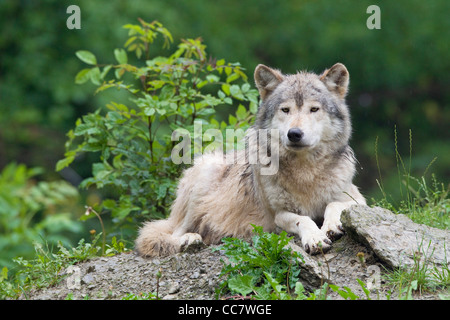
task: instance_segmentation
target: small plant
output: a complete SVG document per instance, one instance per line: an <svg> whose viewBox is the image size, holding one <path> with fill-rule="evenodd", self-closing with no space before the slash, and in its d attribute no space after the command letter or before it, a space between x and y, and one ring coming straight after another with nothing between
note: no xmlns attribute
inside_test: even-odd
<svg viewBox="0 0 450 320"><path fill-rule="evenodd" d="M406 165L398 150L397 128L395 126L394 133L394 143L399 184L400 201L395 201L386 191L383 184L378 156L378 138L375 142L375 154L379 176L377 182L383 196L381 200L377 201L373 200L375 204L390 210L395 213L404 214L411 218L414 222L442 229L450 229L450 209L449 186L438 182L434 174L431 175L431 183L426 179L426 175L430 167L436 161L436 157L431 161L425 170L421 178L414 177L411 173L412 149L412 131L409 129L409 160ZM388 271L385 276L387 280L397 291L400 299L412 299L412 293L416 291L433 290L444 287L448 287L450 274L447 266L441 269L432 267L425 263L428 252L427 253L421 245L421 249L414 257L414 267L409 269L401 268L396 270ZM420 259L423 255L425 259Z"/></svg>
<svg viewBox="0 0 450 320"><path fill-rule="evenodd" d="M283 231L280 235L272 233L264 233L262 227L254 226L254 234L251 244L244 240L232 238L227 238L223 239L224 244L216 250L223 250L231 263L224 266L220 276L227 276L226 280L222 282L218 294L223 294L223 292L227 292L240 295L244 298L251 294L251 299L285 299L293 292L297 282L300 271L300 260L304 260L300 254L289 249L287 245L292 238L287 237L287 233Z"/></svg>
<svg viewBox="0 0 450 320"><path fill-rule="evenodd" d="M394 286L397 290L399 294L399 299L410 300L413 292L434 291L449 288L450 284L450 270L448 266L444 264L439 268L435 265L431 265L428 260L427 257L433 254L430 250L430 242L427 247L424 243L420 244L419 251L414 253L414 266L410 268L399 268L385 274L387 282Z"/></svg>
<svg viewBox="0 0 450 320"><path fill-rule="evenodd" d="M329 294L330 289L345 299L356 300L363 299L346 286L342 287L324 282L321 287L311 292L307 292L302 283L298 281L300 272L300 263L304 262L303 257L297 252L290 250L287 245L291 239L284 231L279 234L263 232L262 227L254 226L254 235L251 243L241 239L229 238L223 239L224 244L213 250L223 250L229 261L222 269L221 276L225 278L216 291L218 297L225 296L229 299L252 299L275 300L325 300L330 299ZM357 280L365 295L365 299L371 300L370 292L365 283L359 279Z"/></svg>
<svg viewBox="0 0 450 320"><path fill-rule="evenodd" d="M61 275L61 271L71 265L99 256L102 247L97 244L101 236L101 232L93 239L91 243L86 243L84 239L81 239L76 247L67 249L61 242L58 243L56 252L49 247L47 242L44 245L38 242L34 242L35 252L35 258L28 260L21 257L16 258L12 260L17 264L19 270L13 274L9 274L8 268L4 267L0 274L0 298L10 297L15 298L22 294L26 295L29 290L53 286L65 278ZM113 255L127 250L122 242L113 237L110 245L106 243L106 255Z"/></svg>
<svg viewBox="0 0 450 320"><path fill-rule="evenodd" d="M158 300L158 298L156 294L149 292L151 293L142 293L137 295L135 294L129 294L123 297L121 300Z"/></svg>

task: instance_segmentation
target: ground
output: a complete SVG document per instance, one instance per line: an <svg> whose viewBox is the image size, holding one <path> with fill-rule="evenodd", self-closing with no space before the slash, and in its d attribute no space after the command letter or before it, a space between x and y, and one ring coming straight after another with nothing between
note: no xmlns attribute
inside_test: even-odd
<svg viewBox="0 0 450 320"><path fill-rule="evenodd" d="M62 281L55 286L30 292L22 296L23 299L121 299L131 293L137 296L143 294L152 293L162 299L216 299L215 290L221 280L219 276L223 265L222 260L227 260L223 253L210 246L191 253L180 253L169 257L148 259L140 257L134 252L123 253L110 257L100 257L69 267L61 273ZM345 286L362 298L366 297L361 287L355 279L360 279L366 283L375 278L376 284L378 271L384 273L385 269L369 249L368 249L346 235L335 243L331 251L326 254L313 257L306 255L298 245L300 239L294 239L291 244L293 250L299 250L305 257L305 263L300 275L305 287L311 290L318 288L325 279L343 288ZM385 285L381 276L380 281L380 290L373 289L371 293L371 299L386 299L390 288ZM438 299L438 292L414 295L414 299ZM343 299L338 294L330 290L328 297L332 299ZM359 259L364 256L364 263ZM390 299L396 299L394 294ZM158 281L158 272L161 276Z"/></svg>

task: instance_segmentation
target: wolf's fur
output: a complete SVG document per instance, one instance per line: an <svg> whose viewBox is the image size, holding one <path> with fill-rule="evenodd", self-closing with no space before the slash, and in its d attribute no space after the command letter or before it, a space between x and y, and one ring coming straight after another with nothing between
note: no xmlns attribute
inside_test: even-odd
<svg viewBox="0 0 450 320"><path fill-rule="evenodd" d="M274 231L276 226L288 232L298 234L306 251L312 254L329 249L332 240L342 235L343 231L340 220L341 211L356 203L365 204L365 199L352 183L355 170L353 151L348 144L351 133L350 115L345 101L350 75L344 65L338 63L320 75L303 72L292 75L286 75L260 64L255 70L255 82L262 98L253 129L279 129L279 168L275 175L261 175L262 164L251 164L245 160L245 152L239 152L238 157L242 160L232 164L222 162L222 154L207 154L196 160L195 165L186 170L179 184L177 196L168 219L148 222L141 228L136 243L136 249L141 255L153 257L179 252L185 245L203 240L206 244L218 244L223 237L250 238L252 231L251 224L260 225L266 231ZM323 221L321 228L316 224Z"/></svg>

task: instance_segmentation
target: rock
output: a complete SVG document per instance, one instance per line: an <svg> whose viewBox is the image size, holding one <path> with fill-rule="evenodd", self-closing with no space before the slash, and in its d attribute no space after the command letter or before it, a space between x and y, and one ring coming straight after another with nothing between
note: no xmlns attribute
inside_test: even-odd
<svg viewBox="0 0 450 320"><path fill-rule="evenodd" d="M401 267L412 268L420 261L421 266L424 262L435 265L438 269L445 265L449 266L450 252L450 231L438 229L415 223L407 217L401 214L396 215L385 209L377 207L373 208L361 205L357 205L343 212L341 218L344 228L348 234L356 240L366 245L374 252L377 257L390 267L396 268Z"/></svg>
<svg viewBox="0 0 450 320"><path fill-rule="evenodd" d="M71 275L66 279L67 288L70 290L76 290L81 289L81 271L79 267L77 266L72 266L72 265L67 268L66 273Z"/></svg>
<svg viewBox="0 0 450 320"><path fill-rule="evenodd" d="M177 283L173 283L170 287L168 291L169 294L174 294L179 292L180 290L180 285Z"/></svg>
<svg viewBox="0 0 450 320"><path fill-rule="evenodd" d="M294 241L289 244L292 249L298 252L303 256L304 260L300 265L301 269L299 280L307 290L312 291L322 286L324 282L334 284L340 287L349 287L351 291L360 296L364 296L364 292L358 283L357 279L367 282L370 278L374 276L368 269L378 269L378 274L382 271L378 262L371 251L358 242L347 236L343 236L340 240L334 242L329 252L325 254L320 254L313 256L308 255L301 246L301 242L299 238L295 238ZM341 298L336 294L330 291L329 295L334 299ZM364 256L364 264L359 261L358 255Z"/></svg>
<svg viewBox="0 0 450 320"><path fill-rule="evenodd" d="M88 273L81 279L81 283L84 284L88 285L92 283L94 280L94 276L89 273Z"/></svg>

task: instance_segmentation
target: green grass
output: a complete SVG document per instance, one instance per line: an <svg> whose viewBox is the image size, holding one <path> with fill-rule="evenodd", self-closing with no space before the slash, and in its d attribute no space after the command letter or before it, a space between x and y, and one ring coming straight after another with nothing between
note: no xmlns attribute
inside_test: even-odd
<svg viewBox="0 0 450 320"><path fill-rule="evenodd" d="M431 179L426 177L429 169L436 160L435 157L428 165L422 175L418 178L412 175L411 171L412 153L412 130L409 131L409 157L407 165L398 151L397 131L395 127L394 132L395 140L394 142L397 167L398 183L398 192L401 199L396 199L387 192L383 183L378 155L378 138L375 142L375 154L379 177L377 182L383 198L377 200L372 199L373 204L388 209L397 214L405 214L415 222L437 228L449 230L450 226L450 200L449 195L450 185L439 182L434 174L431 175Z"/></svg>
<svg viewBox="0 0 450 320"><path fill-rule="evenodd" d="M92 243L88 243L82 238L76 247L68 249L59 242L56 251L49 247L47 242L42 243L34 242L35 252L35 257L31 260L27 260L22 257L19 257L13 260L17 265L17 270L9 270L5 267L1 270L0 277L0 299L11 298L16 299L22 294L26 297L28 292L33 289L38 289L48 287L55 285L64 279L60 274L61 271L69 266L101 255L103 245L97 245L99 239L101 235L101 232L92 241ZM106 245L105 255L113 255L127 250L121 241L117 241L114 236L110 245Z"/></svg>
<svg viewBox="0 0 450 320"><path fill-rule="evenodd" d="M379 176L377 182L383 197L378 200L372 199L373 204L388 209L397 214L404 214L416 223L446 230L450 229L450 209L449 186L439 181L433 173L430 178L427 174L431 166L436 161L435 157L428 165L419 179L411 174L412 150L412 131L409 129L409 158L406 164L398 150L397 131L395 127L394 132L395 142L394 140L400 200L395 199L387 193L383 183L378 155L378 138L375 142L375 154ZM450 271L448 266L443 266L440 270L435 266L421 262L428 259L419 259L419 255L429 256L433 253L422 246L421 251L414 259L415 263L414 267L409 269L403 268L388 271L385 275L386 282L398 292L399 299L412 299L412 293L432 292L449 290L450 280ZM442 299L448 298L448 294L442 294L438 296Z"/></svg>
<svg viewBox="0 0 450 320"><path fill-rule="evenodd" d="M392 290L398 292L398 299L412 299L412 292L414 291L420 295L426 292L445 292L450 293L450 270L448 265L444 265L439 268L435 265L425 263L427 259L433 252L430 252L429 247L422 246L419 251L414 257L414 266L411 268L400 268L388 271L384 276L385 279L388 285L392 286Z"/></svg>

